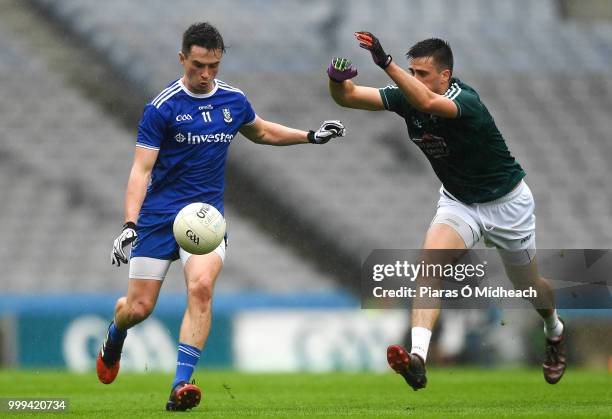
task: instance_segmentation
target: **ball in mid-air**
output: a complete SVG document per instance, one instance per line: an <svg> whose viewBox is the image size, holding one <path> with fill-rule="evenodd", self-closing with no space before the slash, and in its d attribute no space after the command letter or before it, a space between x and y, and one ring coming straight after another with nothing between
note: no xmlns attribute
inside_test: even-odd
<svg viewBox="0 0 612 419"><path fill-rule="evenodd" d="M200 255L209 253L216 249L224 238L226 227L226 223L222 214L213 206L206 203L193 203L186 206L180 210L174 220L173 229L174 236L180 247L191 254Z"/></svg>

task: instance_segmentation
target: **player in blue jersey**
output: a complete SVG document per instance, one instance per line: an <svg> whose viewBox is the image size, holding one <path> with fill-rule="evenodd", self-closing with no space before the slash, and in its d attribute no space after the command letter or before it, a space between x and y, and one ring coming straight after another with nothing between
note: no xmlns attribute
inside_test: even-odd
<svg viewBox="0 0 612 419"><path fill-rule="evenodd" d="M238 132L255 143L281 146L306 143L323 144L335 137L344 136L345 128L339 121L325 121L317 131L302 131L264 120L257 115L242 91L216 78L225 49L221 34L209 23L198 23L189 27L183 35L179 60L184 69L183 76L170 84L146 106L139 126L134 160L128 182L125 200L125 222L122 233L115 239L111 257L113 264L129 263L125 248L133 242L129 266L129 279L127 295L117 300L114 317L97 359L97 371L100 381L106 384L113 382L119 370L121 351L128 329L147 318L155 306L164 278L171 263L180 258L183 264L187 288L188 302L180 330L176 373L166 410L185 410L198 405L201 395L199 387L189 382L209 333L211 320L211 301L215 281L222 268L226 249L225 240L213 252L203 255L192 255L179 248L172 233L173 220L178 211L191 202L205 202L214 206L223 214L224 176L228 148Z"/></svg>

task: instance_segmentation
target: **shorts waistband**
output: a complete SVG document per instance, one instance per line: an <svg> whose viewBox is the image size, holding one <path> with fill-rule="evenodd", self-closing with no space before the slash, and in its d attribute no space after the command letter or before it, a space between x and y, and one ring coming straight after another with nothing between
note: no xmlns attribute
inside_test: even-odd
<svg viewBox="0 0 612 419"><path fill-rule="evenodd" d="M526 184L522 178L515 187L510 192L503 196L495 200L483 203L478 205L487 205L503 203L508 202L514 199L520 195L523 191L526 186Z"/></svg>
<svg viewBox="0 0 612 419"><path fill-rule="evenodd" d="M470 204L472 205L476 205L483 206L497 204L508 202L514 199L522 193L526 185L526 184L522 178L513 189L505 195L501 197L494 200L482 203ZM443 184L440 189L440 192L447 196L447 197L456 201L462 202L445 189Z"/></svg>

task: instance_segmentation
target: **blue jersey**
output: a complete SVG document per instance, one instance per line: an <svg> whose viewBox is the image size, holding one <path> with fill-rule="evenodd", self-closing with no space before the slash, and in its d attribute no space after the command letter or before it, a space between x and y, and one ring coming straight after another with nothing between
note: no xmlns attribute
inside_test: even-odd
<svg viewBox="0 0 612 419"><path fill-rule="evenodd" d="M215 80L213 90L206 94L196 94L189 92L180 79L168 85L151 103L146 105L138 128L137 146L160 151L152 171L151 178L141 210L141 214L154 213L176 213L187 204L195 202L206 202L216 207L220 212L224 213L223 197L224 191L225 165L229 146L241 126L255 123L256 114L243 92L219 80Z"/></svg>

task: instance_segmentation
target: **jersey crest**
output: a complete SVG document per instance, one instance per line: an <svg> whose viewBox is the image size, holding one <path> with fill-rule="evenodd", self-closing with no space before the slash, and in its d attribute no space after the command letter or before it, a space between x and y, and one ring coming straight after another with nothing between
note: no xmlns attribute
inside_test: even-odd
<svg viewBox="0 0 612 419"><path fill-rule="evenodd" d="M230 109L228 108L223 108L222 111L223 115L223 119L226 124L228 124L232 122L233 120Z"/></svg>

